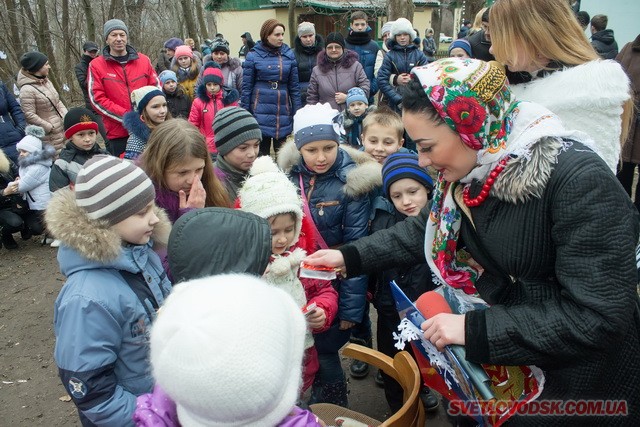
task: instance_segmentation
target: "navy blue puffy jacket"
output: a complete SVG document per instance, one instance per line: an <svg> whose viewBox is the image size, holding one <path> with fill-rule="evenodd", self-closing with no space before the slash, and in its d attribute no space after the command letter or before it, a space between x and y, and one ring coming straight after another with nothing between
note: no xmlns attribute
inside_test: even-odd
<svg viewBox="0 0 640 427"><path fill-rule="evenodd" d="M247 55L243 67L243 77L241 101L241 106L253 114L260 126L263 137L270 137L276 139L284 138L292 132L293 126L293 115L301 106L297 64L293 50L284 43L279 49L267 48L260 40Z"/></svg>
<svg viewBox="0 0 640 427"><path fill-rule="evenodd" d="M378 86L374 72L377 55L379 48L377 43L369 37L367 42L363 43L368 36L363 36L363 33L358 33L351 31L345 40L345 44L346 48L355 51L359 56L359 61L363 67L366 75L370 82L370 100L378 91Z"/></svg>
<svg viewBox="0 0 640 427"><path fill-rule="evenodd" d="M4 83L0 81L0 147L11 160L16 164L18 160L18 154L15 146L25 135L24 130L26 126L26 120L19 104L13 95Z"/></svg>
<svg viewBox="0 0 640 427"><path fill-rule="evenodd" d="M389 81L391 75L397 75L405 73L410 73L415 66L419 66L427 64L427 59L425 55L415 43L411 43L406 46L400 46L395 40L389 39L387 42L388 51L378 72L377 79L379 87L385 97L389 100L389 104L394 110L398 111L398 106L402 100L402 95L397 86L391 84Z"/></svg>

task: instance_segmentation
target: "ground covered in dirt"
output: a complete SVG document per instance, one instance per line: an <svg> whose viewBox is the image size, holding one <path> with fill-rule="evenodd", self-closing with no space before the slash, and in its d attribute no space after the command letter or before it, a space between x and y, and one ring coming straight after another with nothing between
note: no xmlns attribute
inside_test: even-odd
<svg viewBox="0 0 640 427"><path fill-rule="evenodd" d="M54 336L53 327L53 304L65 280L58 270L55 248L41 245L38 237L22 242L17 233L15 236L20 248L14 251L0 250L0 425L13 426L41 425L52 426L80 426L75 407L68 397L58 377L53 355ZM365 380L349 380L351 408L382 420L389 412L381 389L375 386L372 373ZM437 413L429 416L428 426L447 426L442 408ZM344 364L346 369L349 361L345 359Z"/></svg>

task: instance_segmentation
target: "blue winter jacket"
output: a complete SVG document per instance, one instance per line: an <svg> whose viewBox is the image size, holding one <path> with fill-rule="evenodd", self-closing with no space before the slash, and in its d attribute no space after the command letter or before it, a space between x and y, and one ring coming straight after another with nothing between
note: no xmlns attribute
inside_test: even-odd
<svg viewBox="0 0 640 427"><path fill-rule="evenodd" d="M375 64L379 47L377 43L371 39L369 31L365 32L355 32L351 31L345 40L345 47L358 53L359 57L359 61L363 67L366 75L370 82L370 91L369 96L371 101L378 91L379 87L375 77Z"/></svg>
<svg viewBox="0 0 640 427"><path fill-rule="evenodd" d="M307 168L302 160L291 168L291 179L298 188L300 183L299 175L302 175L304 190L314 222L327 245L331 247L338 246L358 239L368 234L368 223L370 212L370 201L367 195L355 199L347 196L342 189L347 181L347 173L356 166L350 155L340 148L335 163L326 173L318 175L314 173ZM339 294L339 308L338 317L342 320L360 323L363 317L367 290L367 276L360 276L340 281L338 290Z"/></svg>
<svg viewBox="0 0 640 427"><path fill-rule="evenodd" d="M389 106L396 111L400 111L398 107L402 100L402 94L400 88L389 80L392 75L397 76L404 73L410 73L414 67L428 64L426 56L415 43L410 43L406 46L401 46L394 40L388 38L387 43L388 51L378 72L377 79L380 89L384 95L389 101Z"/></svg>
<svg viewBox="0 0 640 427"><path fill-rule="evenodd" d="M0 147L5 153L14 163L18 163L18 153L15 146L25 135L24 130L26 126L26 120L20 105L4 83L0 80Z"/></svg>
<svg viewBox="0 0 640 427"><path fill-rule="evenodd" d="M157 308L161 305L172 288L162 267L160 259L149 244L123 247L118 258L109 262L91 261L73 249L65 245L64 239L57 255L61 273L68 278L56 301L54 309L54 329L56 337L54 355L62 382L78 408L83 425L134 426L132 418L135 409L137 396L152 391L154 382L150 371L149 354L149 330ZM136 286L131 287L120 273L132 273L141 279Z"/></svg>
<svg viewBox="0 0 640 427"><path fill-rule="evenodd" d="M241 106L253 114L260 126L263 137L270 137L276 139L283 139L293 131L293 115L301 106L301 102L298 75L298 68L294 52L285 43L278 49L269 48L259 41L247 55L243 65L243 76L241 100Z"/></svg>

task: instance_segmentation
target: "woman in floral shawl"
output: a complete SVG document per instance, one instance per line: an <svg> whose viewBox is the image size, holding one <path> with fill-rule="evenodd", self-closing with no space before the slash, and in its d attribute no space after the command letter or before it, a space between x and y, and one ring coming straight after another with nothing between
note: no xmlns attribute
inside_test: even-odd
<svg viewBox="0 0 640 427"><path fill-rule="evenodd" d="M422 325L425 337L440 348L450 344L465 345L467 360L477 363L503 365L536 365L544 371L545 381L539 400L568 401L614 401L619 404L613 416L602 417L555 415L513 416L509 425L640 425L640 313L634 251L638 238L638 215L626 194L585 133L567 130L553 113L539 105L514 99L501 66L472 59L447 58L413 70L413 79L403 99L403 120L407 133L416 142L422 166L430 166L439 172L432 205L416 217L332 251L320 251L305 260L312 264L339 267L349 276L427 261L437 279L463 302L480 296L490 307L475 311L472 304L459 304L453 314L437 314Z"/></svg>

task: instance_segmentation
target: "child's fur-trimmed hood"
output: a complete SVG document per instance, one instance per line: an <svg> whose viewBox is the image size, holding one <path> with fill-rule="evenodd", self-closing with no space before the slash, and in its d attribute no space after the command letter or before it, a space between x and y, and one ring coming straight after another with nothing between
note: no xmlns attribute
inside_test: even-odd
<svg viewBox="0 0 640 427"><path fill-rule="evenodd" d="M382 186L382 166L375 161L369 154L344 144L342 144L338 147L357 165L347 172L344 180L345 182L343 189L344 193L353 198L361 197L375 189ZM294 139L291 135L280 149L277 156L277 164L285 173L289 174L294 166L300 164L302 157L295 144Z"/></svg>
<svg viewBox="0 0 640 427"><path fill-rule="evenodd" d="M76 204L74 192L68 188L63 188L54 193L45 212L45 220L47 228L54 238L59 240L65 245L76 251L82 256L91 261L106 263L117 259L121 252L122 240L106 220L95 220L88 217L85 211ZM152 236L155 245L166 247L171 229L171 224L164 210L155 205L154 210L160 221L155 227Z"/></svg>

